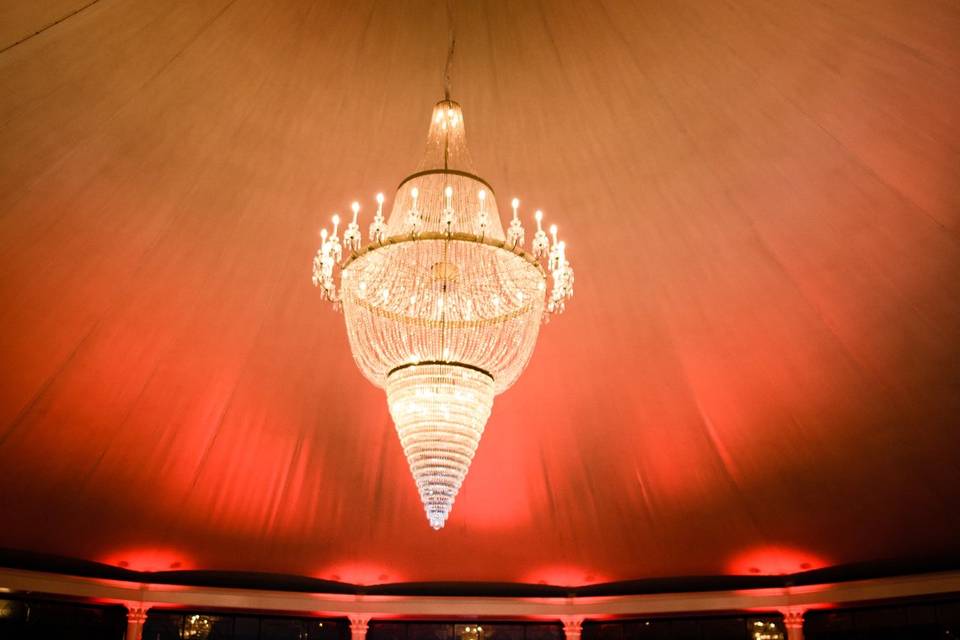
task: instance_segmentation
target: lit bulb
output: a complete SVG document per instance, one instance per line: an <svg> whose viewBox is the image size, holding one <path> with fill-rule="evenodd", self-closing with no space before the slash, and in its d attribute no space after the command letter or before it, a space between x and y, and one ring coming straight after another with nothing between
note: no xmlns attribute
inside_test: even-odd
<svg viewBox="0 0 960 640"><path fill-rule="evenodd" d="M520 203L518 198L514 197L511 202L511 204L513 211L513 219L518 219L518 207Z"/></svg>
<svg viewBox="0 0 960 640"><path fill-rule="evenodd" d="M452 197L453 191L452 186L448 185L445 189L445 194L448 199Z"/></svg>
<svg viewBox="0 0 960 640"><path fill-rule="evenodd" d="M557 226L554 224L550 226L550 232L553 239L554 244L557 244Z"/></svg>
<svg viewBox="0 0 960 640"><path fill-rule="evenodd" d="M359 202L355 201L351 204L351 208L353 213L353 222L356 223L357 218L360 207Z"/></svg>
<svg viewBox="0 0 960 640"><path fill-rule="evenodd" d="M411 196L415 202L418 197L419 193L419 192L418 188L414 187L411 190Z"/></svg>
<svg viewBox="0 0 960 640"><path fill-rule="evenodd" d="M543 214L541 210L536 210L535 214L535 218L537 225L538 231L541 231L541 223L543 216Z"/></svg>
<svg viewBox="0 0 960 640"><path fill-rule="evenodd" d="M481 224L485 224L485 205L486 193L485 189L479 189L478 196L480 204L480 208L481 220L482 220Z"/></svg>
<svg viewBox="0 0 960 640"><path fill-rule="evenodd" d="M338 225L340 221L339 215L338 214L334 214L332 217L332 221L334 225Z"/></svg>
<svg viewBox="0 0 960 640"><path fill-rule="evenodd" d="M377 193L376 196L376 200L378 204L382 206L382 205L384 201L384 197L383 193Z"/></svg>
<svg viewBox="0 0 960 640"><path fill-rule="evenodd" d="M325 228L321 230L320 234L322 241L326 241L328 234L327 230Z"/></svg>

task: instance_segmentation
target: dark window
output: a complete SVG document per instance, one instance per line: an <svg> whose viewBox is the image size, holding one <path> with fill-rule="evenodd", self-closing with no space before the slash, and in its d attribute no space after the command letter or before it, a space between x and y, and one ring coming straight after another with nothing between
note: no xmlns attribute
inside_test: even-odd
<svg viewBox="0 0 960 640"><path fill-rule="evenodd" d="M260 620L258 617L246 616L237 616L234 620L234 640L259 640L260 634Z"/></svg>
<svg viewBox="0 0 960 640"><path fill-rule="evenodd" d="M346 621L329 619L289 617L270 615L188 612L175 612L159 610L150 610L145 624L143 640L349 640L349 628Z"/></svg>
<svg viewBox="0 0 960 640"><path fill-rule="evenodd" d="M98 606L72 602L36 600L0 599L0 638L22 638L26 640L54 638L67 638L79 640L121 640L125 627L125 610L118 606Z"/></svg>
<svg viewBox="0 0 960 640"><path fill-rule="evenodd" d="M453 625L446 623L424 623L414 622L408 624L407 633L407 640L453 640Z"/></svg>
<svg viewBox="0 0 960 640"><path fill-rule="evenodd" d="M173 613L150 611L144 625L143 632L143 640L181 640L180 634L182 623L182 615Z"/></svg>
<svg viewBox="0 0 960 640"><path fill-rule="evenodd" d="M704 640L743 640L745 636L745 632L747 621L742 618L721 618L704 620L700 624L701 636Z"/></svg>
<svg viewBox="0 0 960 640"><path fill-rule="evenodd" d="M754 640L759 637L768 638L786 638L781 618L774 616L766 616L747 618L736 616L724 616L722 617L695 617L673 618L660 617L647 619L603 622L585 621L583 628L583 640Z"/></svg>
<svg viewBox="0 0 960 640"><path fill-rule="evenodd" d="M367 640L406 640L407 636L407 624L394 622L371 622L368 627Z"/></svg>
<svg viewBox="0 0 960 640"><path fill-rule="evenodd" d="M951 625L952 614L960 613L960 602L952 600L938 603L924 602L908 602L904 604L881 605L830 610L810 611L805 616L804 627L806 640L930 640L957 637L957 627Z"/></svg>
<svg viewBox="0 0 960 640"><path fill-rule="evenodd" d="M302 636L304 632L302 621L294 618L261 618L260 636L260 640L302 640Z"/></svg>
<svg viewBox="0 0 960 640"><path fill-rule="evenodd" d="M565 636L563 630L562 625L558 624L532 624L526 625L525 632L525 640L563 640Z"/></svg>

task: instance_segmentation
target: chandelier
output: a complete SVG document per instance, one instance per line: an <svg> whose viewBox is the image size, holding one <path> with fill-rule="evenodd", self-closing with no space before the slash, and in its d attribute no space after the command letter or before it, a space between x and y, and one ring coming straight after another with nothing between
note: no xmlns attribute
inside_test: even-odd
<svg viewBox="0 0 960 640"><path fill-rule="evenodd" d="M359 223L360 203L352 202L352 217L340 238L340 217L334 213L332 231L321 231L322 244L313 262L313 283L325 298L343 311L353 357L366 378L386 391L389 410L431 526L437 530L444 525L476 451L496 395L506 390L517 380L531 356L542 320L562 312L573 291L573 273L554 225L545 233L540 210L535 213L536 231L527 252L516 197L512 201L512 216L504 232L492 187L474 172L465 141L464 120L460 105L447 97L433 107L425 153L418 169L400 182L388 218L383 215L384 196L377 193L375 214L364 246Z"/></svg>

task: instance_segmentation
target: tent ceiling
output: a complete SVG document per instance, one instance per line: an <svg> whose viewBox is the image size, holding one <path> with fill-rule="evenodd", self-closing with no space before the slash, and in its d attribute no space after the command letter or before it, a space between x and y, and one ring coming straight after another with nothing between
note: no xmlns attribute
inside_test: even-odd
<svg viewBox="0 0 960 640"><path fill-rule="evenodd" d="M310 287L310 261L328 213L395 185L417 162L432 103L439 98L447 29L442 3L196 0L52 0L0 8L0 164L0 546L146 569L271 571L361 583L456 580L577 584L650 577L794 572L831 565L960 553L960 6L935 0L599 2L456 3L457 52L452 93L463 104L474 160L502 203L515 194L561 223L577 273L577 294L567 314L544 328L531 365L516 386L498 399L480 450L445 530L429 530L380 392L362 379L351 358L342 321Z"/></svg>

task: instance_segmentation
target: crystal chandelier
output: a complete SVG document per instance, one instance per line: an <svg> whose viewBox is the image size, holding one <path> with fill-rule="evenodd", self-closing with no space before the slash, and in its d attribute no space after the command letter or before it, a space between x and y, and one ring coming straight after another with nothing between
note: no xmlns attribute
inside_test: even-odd
<svg viewBox="0 0 960 640"><path fill-rule="evenodd" d="M352 203L352 218L339 238L340 217L334 214L332 232L321 231L322 244L313 262L313 283L324 297L343 309L353 357L363 374L375 385L385 389L389 409L432 528L443 527L478 446L495 397L517 380L532 354L541 321L561 312L573 292L573 273L553 225L549 237L542 227L542 212L535 213L536 229L528 253L524 247L524 229L518 214L519 200L512 199L512 218L504 232L492 187L475 173L465 144L464 121L460 105L447 98L436 104L430 123L426 151L418 170L400 182L388 218L383 215L384 195L376 195L377 208L364 246L359 224L360 203Z"/></svg>

